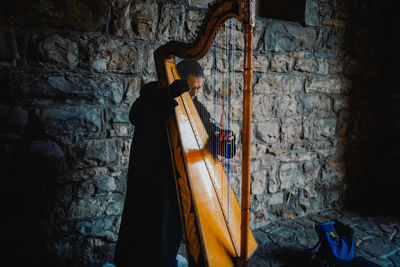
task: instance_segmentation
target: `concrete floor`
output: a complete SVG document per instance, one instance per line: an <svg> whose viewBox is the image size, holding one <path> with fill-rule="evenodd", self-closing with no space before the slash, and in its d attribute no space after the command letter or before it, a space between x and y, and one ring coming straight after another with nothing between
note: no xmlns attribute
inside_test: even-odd
<svg viewBox="0 0 400 267"><path fill-rule="evenodd" d="M355 253L356 258L352 263L345 266L400 266L400 218L396 217L363 217L351 212L344 210L334 210L326 212L271 223L253 231L253 233L258 243L259 247L249 261L249 267L260 267L268 266L272 267L283 266L321 266L321 261L316 257L306 253L304 249L313 247L318 241L318 236L314 227L318 223L334 219L338 220L354 229ZM185 250L182 245L178 254L185 256Z"/></svg>

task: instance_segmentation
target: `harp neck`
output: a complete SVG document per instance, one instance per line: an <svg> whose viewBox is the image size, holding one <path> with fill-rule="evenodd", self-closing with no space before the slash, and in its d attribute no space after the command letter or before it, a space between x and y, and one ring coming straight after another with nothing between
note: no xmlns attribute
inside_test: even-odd
<svg viewBox="0 0 400 267"><path fill-rule="evenodd" d="M254 0L219 0L210 6L205 19L202 24L193 42L187 43L176 41L171 41L155 50L154 55L158 80L160 87L165 87L172 81L169 81L165 61L177 57L188 60L197 60L203 57L209 49L213 39L220 24L230 18L235 18L242 23L244 28L254 28L255 9L254 8Z"/></svg>

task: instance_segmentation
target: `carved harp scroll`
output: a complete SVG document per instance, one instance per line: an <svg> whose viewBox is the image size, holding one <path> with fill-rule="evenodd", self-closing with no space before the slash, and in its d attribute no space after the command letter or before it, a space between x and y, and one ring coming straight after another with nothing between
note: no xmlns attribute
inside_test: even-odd
<svg viewBox="0 0 400 267"><path fill-rule="evenodd" d="M240 208L235 197L232 207L233 218L228 224L225 212L219 212L220 208L212 206L214 202L223 205L221 199L207 191L206 198L203 188L207 187L205 178L197 177L208 173L207 164L219 164L207 151L204 147L208 137L189 95L185 93L176 99L179 105L175 108L175 114L168 119L167 129L170 145L170 150L173 163L182 223L190 266L242 266L246 265L250 256L257 249L257 244L249 228L250 194L250 157L252 74L252 46L255 14L254 0L219 0L210 6L207 14L194 41L190 43L171 41L157 49L154 54L160 89L179 78L175 64L174 57L190 60L198 60L206 54L213 40L219 25L228 19L234 18L241 22L244 30L243 95L242 163L242 189L241 206ZM230 193L234 195L232 190L229 185ZM224 175L220 179L227 179ZM204 169L199 169L200 164ZM209 185L216 190L214 185ZM204 202L210 200L210 204ZM195 150L193 144L197 145ZM184 143L189 141L189 145Z"/></svg>

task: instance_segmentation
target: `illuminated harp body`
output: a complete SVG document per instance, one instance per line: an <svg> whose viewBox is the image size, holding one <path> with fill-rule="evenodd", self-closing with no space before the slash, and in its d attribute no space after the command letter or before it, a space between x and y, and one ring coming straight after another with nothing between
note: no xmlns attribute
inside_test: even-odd
<svg viewBox="0 0 400 267"><path fill-rule="evenodd" d="M254 24L254 2L250 0L232 0L228 1L218 1L211 6L205 20L202 25L199 36L191 43L172 41L157 49L154 54L160 88L164 87L179 78L175 64L174 57L190 60L197 60L203 57L209 48L218 28L221 23L230 18L234 18L241 22L244 28L243 97L242 161L242 199L240 207L224 172L222 164L210 152L206 145L209 137L188 93L184 94L176 99L179 105L175 109L174 115L170 117L167 123L167 129L173 163L182 223L190 266L242 266L246 264L249 258L257 248L257 244L249 228L250 190L250 138L251 116L252 70L252 43ZM222 184L228 184L227 189L221 190Z"/></svg>

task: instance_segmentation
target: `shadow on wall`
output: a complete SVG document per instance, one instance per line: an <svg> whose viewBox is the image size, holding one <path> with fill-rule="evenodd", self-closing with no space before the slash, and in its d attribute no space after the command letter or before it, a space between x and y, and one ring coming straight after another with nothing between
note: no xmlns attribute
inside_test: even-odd
<svg viewBox="0 0 400 267"><path fill-rule="evenodd" d="M97 189L90 183L86 186L87 179L78 180L71 175L73 168L78 169L74 157L81 157L85 153L84 148L74 147L74 154L70 153L69 147L61 144L52 136L45 131L50 127L48 121L43 121L37 114L37 108L30 103L29 97L23 98L21 91L26 84L19 85L18 81L26 79L26 73L20 71L10 70L0 72L0 82L2 89L0 96L0 169L2 185L0 189L1 201L0 207L3 215L1 222L0 240L6 245L2 252L13 260L14 266L26 266L35 264L50 266L79 266L86 266L90 263L112 258L113 252L112 246L104 242L94 247L91 237L99 232L108 234L107 229L115 229L116 220L107 218L96 220L91 218L79 220L79 213L90 213L94 209L87 204L74 213L78 213L75 217L70 215L72 198L80 198L85 194L104 193L103 188L108 186L106 178L103 185L99 180Z"/></svg>
<svg viewBox="0 0 400 267"><path fill-rule="evenodd" d="M51 260L49 259L46 246L49 236L53 233L54 219L49 212L53 197L55 183L54 178L67 169L63 151L55 142L43 138L39 121L31 113L20 106L11 106L0 103L0 158L1 166L0 171L2 179L1 194L1 209L3 216L1 222L1 239L6 248L2 251L15 265L35 262L40 264L47 263L51 264ZM7 74L3 73L0 78L3 86L7 86Z"/></svg>
<svg viewBox="0 0 400 267"><path fill-rule="evenodd" d="M354 60L355 64L344 63L344 68L349 70L352 88L348 95L348 107L340 114L338 128L342 131L341 146L346 165L344 171L348 186L346 190L345 207L366 215L400 215L400 211L396 206L399 184L399 175L396 171L400 164L399 154L400 142L400 136L399 125L400 109L399 93L396 88L396 71L395 64L399 59L398 43L392 33L397 32L394 13L394 7L390 1L373 1L367 4L354 4L351 19L347 29L346 45Z"/></svg>

